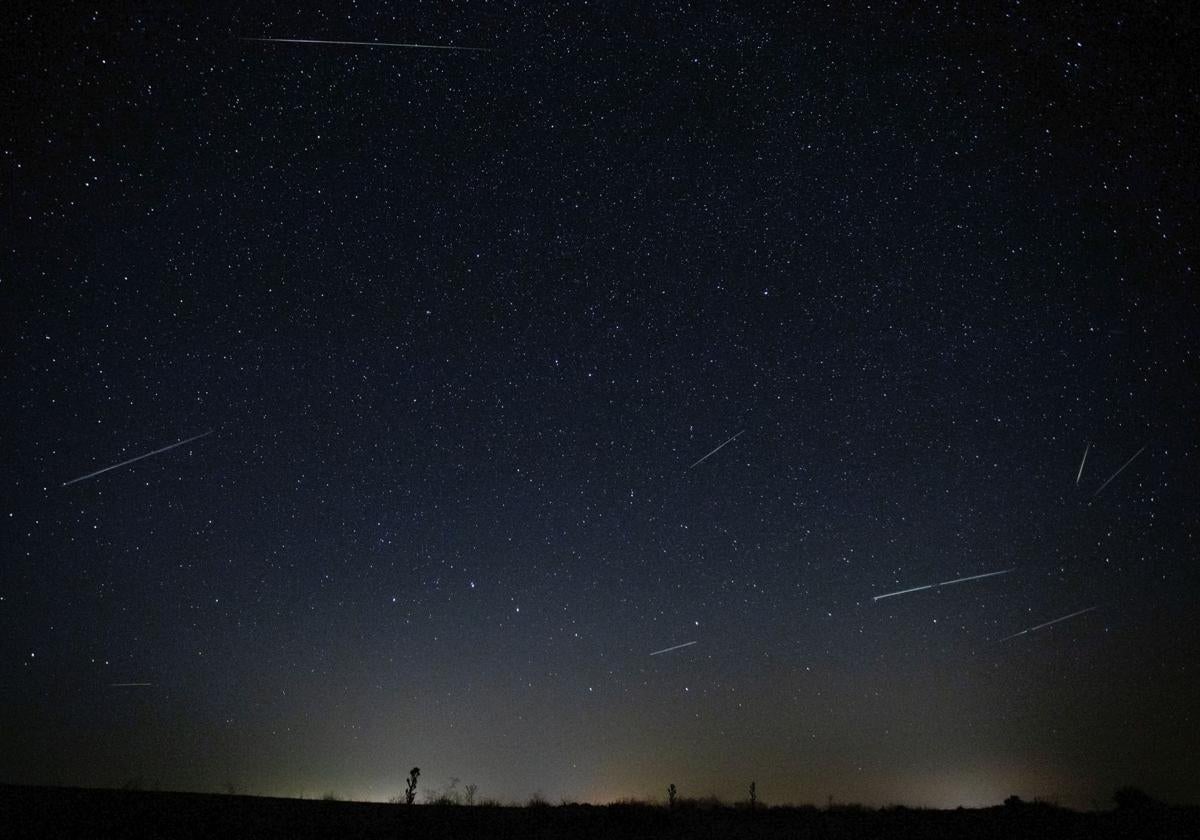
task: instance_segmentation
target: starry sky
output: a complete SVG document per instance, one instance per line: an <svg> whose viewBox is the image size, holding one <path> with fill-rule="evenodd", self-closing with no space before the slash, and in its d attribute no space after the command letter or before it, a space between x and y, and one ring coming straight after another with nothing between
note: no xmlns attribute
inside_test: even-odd
<svg viewBox="0 0 1200 840"><path fill-rule="evenodd" d="M17 2L0 11L0 347L0 781L388 798L418 764L422 791L475 782L482 797L591 800L709 794L783 801L983 805L1014 793L1086 808L1128 783L1172 801L1200 802L1197 366L1197 18L1182 4L645 4L247 3L80 5ZM476 51L280 43L247 38L307 38L473 47ZM1004 574L877 599L878 595L1004 570ZM81 481L73 480L197 435L204 436Z"/></svg>

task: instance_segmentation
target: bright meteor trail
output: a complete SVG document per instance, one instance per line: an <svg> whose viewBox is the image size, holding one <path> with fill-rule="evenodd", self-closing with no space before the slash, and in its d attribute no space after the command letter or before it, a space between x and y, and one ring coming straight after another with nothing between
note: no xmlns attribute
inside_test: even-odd
<svg viewBox="0 0 1200 840"><path fill-rule="evenodd" d="M1077 487L1080 482L1088 453L1090 449L1090 443L1088 443L1083 454L1077 475L1076 482Z"/></svg>
<svg viewBox="0 0 1200 840"><path fill-rule="evenodd" d="M88 479L118 468L170 450L212 434L214 430L210 429L204 433L190 437L172 444L135 457L70 480L63 483L63 487Z"/></svg>
<svg viewBox="0 0 1200 840"><path fill-rule="evenodd" d="M1050 626L1097 609L1097 607L1093 606L1033 627L1026 629L1003 638L999 640L1001 642L1009 640Z"/></svg>
<svg viewBox="0 0 1200 840"><path fill-rule="evenodd" d="M910 593L934 588L938 584L929 584L889 593L873 597L874 601Z"/></svg>
<svg viewBox="0 0 1200 840"><path fill-rule="evenodd" d="M1005 570L958 578L933 584L915 587L872 597L874 601L918 591L930 589L945 586L1007 574L1013 571L1013 569Z"/></svg>
<svg viewBox="0 0 1200 840"><path fill-rule="evenodd" d="M692 464L686 469L689 470L697 466L703 462L730 443L737 439L746 430L742 430L724 442Z"/></svg>
<svg viewBox="0 0 1200 840"><path fill-rule="evenodd" d="M245 41L323 45L362 46L425 49L456 51L477 51L484 52L491 51L487 48L436 45L412 43L351 41L290 38L247 37L240 39Z"/></svg>
<svg viewBox="0 0 1200 840"><path fill-rule="evenodd" d="M937 586L944 586L1002 575L1012 572L1015 569L1008 569L999 571L964 577L957 578L939 583Z"/></svg>
<svg viewBox="0 0 1200 840"><path fill-rule="evenodd" d="M1094 492L1091 498L1094 499L1101 492L1122 472L1143 452L1146 446L1144 445L1136 452Z"/></svg>
<svg viewBox="0 0 1200 840"><path fill-rule="evenodd" d="M691 641L677 645L653 652L648 655L653 656L673 651L693 645L697 643L696 641Z"/></svg>

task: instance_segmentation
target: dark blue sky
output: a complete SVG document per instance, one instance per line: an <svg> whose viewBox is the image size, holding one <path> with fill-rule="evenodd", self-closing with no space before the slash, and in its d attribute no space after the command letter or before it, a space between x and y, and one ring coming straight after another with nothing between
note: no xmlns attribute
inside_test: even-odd
<svg viewBox="0 0 1200 840"><path fill-rule="evenodd" d="M741 796L753 778L763 800L988 805L1014 793L1086 806L1128 783L1174 801L1200 801L1197 510L1197 23L1183 4L1100 4L797 8L418 4L295 11L257 3L117 12L37 3L5 6L0 139L0 343L5 466L0 476L0 781L217 790L387 798L416 764L428 789L459 778L500 799L660 797L670 781L685 795ZM483 47L478 52L257 42L255 36ZM212 429L212 435L66 487L64 482ZM874 601L878 594L1008 569L1011 573Z"/></svg>

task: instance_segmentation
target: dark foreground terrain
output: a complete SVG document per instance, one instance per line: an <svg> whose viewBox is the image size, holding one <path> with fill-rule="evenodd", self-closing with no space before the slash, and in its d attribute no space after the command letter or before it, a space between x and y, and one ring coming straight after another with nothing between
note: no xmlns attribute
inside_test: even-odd
<svg viewBox="0 0 1200 840"><path fill-rule="evenodd" d="M645 805L500 807L419 805L415 806L184 793L0 786L0 838L197 838L206 837L351 838L595 838L846 838L1089 838L1200 838L1200 809L1154 806L1097 813L1080 813L1038 804L946 811L893 808L878 810L855 808L743 808L682 806L673 811Z"/></svg>

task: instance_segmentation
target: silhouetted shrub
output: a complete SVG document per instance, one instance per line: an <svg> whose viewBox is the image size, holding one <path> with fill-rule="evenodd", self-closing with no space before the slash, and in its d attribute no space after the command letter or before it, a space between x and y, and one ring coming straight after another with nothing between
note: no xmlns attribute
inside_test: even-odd
<svg viewBox="0 0 1200 840"><path fill-rule="evenodd" d="M718 798L714 796L697 798L681 798L677 800L676 808L680 810L699 811L710 811L720 809L725 807L724 803Z"/></svg>
<svg viewBox="0 0 1200 840"><path fill-rule="evenodd" d="M676 804L677 790L675 784L671 783L668 787L667 791L668 797L668 805L670 809L674 810Z"/></svg>
<svg viewBox="0 0 1200 840"><path fill-rule="evenodd" d="M409 778L406 786L405 795L405 802L409 805L413 804L416 794L417 782L420 772L418 767L413 767L410 772Z"/></svg>
<svg viewBox="0 0 1200 840"><path fill-rule="evenodd" d="M633 797L626 797L610 802L607 807L613 808L646 810L659 807L655 804L645 800L641 800Z"/></svg>
<svg viewBox="0 0 1200 840"><path fill-rule="evenodd" d="M860 803L834 803L826 807L826 811L837 814L852 815L857 815L869 813L870 809Z"/></svg>
<svg viewBox="0 0 1200 840"><path fill-rule="evenodd" d="M1153 809L1161 804L1142 789L1131 786L1126 786L1115 791L1112 797L1114 803L1119 810L1134 811L1144 811Z"/></svg>
<svg viewBox="0 0 1200 840"><path fill-rule="evenodd" d="M442 792L428 791L426 794L426 804L435 805L457 805L461 804L461 796L457 789L459 778L453 777L445 787Z"/></svg>
<svg viewBox="0 0 1200 840"><path fill-rule="evenodd" d="M332 791L328 791L322 795L321 800L327 802L336 802L341 801L341 797L336 793Z"/></svg>

